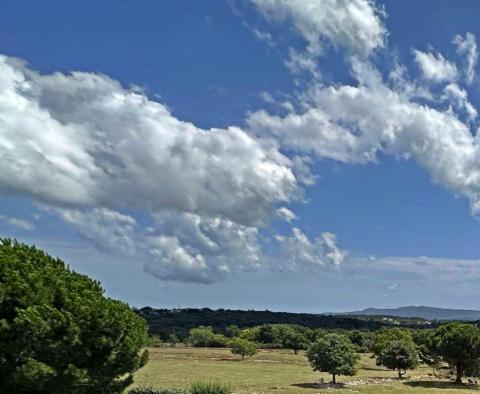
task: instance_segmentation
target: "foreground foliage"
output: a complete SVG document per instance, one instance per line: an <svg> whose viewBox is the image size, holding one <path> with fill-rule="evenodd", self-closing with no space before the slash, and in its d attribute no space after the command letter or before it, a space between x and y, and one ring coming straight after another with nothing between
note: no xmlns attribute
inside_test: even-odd
<svg viewBox="0 0 480 394"><path fill-rule="evenodd" d="M216 382L196 382L191 385L189 390L189 394L230 394L231 390L229 386L225 384Z"/></svg>
<svg viewBox="0 0 480 394"><path fill-rule="evenodd" d="M140 352L147 339L147 327L145 321L134 313L126 304L105 297L99 283L72 271L61 260L53 258L38 249L12 241L0 239L0 393L97 393L101 394L120 393L132 382L132 373L145 363L147 352Z"/></svg>
<svg viewBox="0 0 480 394"><path fill-rule="evenodd" d="M140 387L132 389L127 394L230 394L231 392L229 385L217 382L194 382L188 389L168 388L164 389L162 388L158 389L151 387Z"/></svg>

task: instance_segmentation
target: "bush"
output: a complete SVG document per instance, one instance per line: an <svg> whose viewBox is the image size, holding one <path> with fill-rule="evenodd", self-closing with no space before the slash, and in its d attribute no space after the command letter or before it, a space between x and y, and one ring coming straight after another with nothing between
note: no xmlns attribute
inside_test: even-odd
<svg viewBox="0 0 480 394"><path fill-rule="evenodd" d="M185 340L190 344L195 347L225 347L227 340L223 335L217 334L214 333L211 327L199 326L201 327L191 329L189 332L189 337Z"/></svg>
<svg viewBox="0 0 480 394"><path fill-rule="evenodd" d="M191 385L189 389L165 388L139 387L129 390L128 394L231 394L231 389L229 385L224 384L216 382L196 382Z"/></svg>
<svg viewBox="0 0 480 394"><path fill-rule="evenodd" d="M181 389L176 389L172 388L168 389L160 389L149 387L137 387L139 388L135 388L128 391L128 394L188 394L187 390Z"/></svg>
<svg viewBox="0 0 480 394"><path fill-rule="evenodd" d="M236 354L241 356L242 360L247 356L251 357L257 353L257 347L256 343L244 339L238 338L233 338L229 343L230 347L231 345L231 350L232 354Z"/></svg>
<svg viewBox="0 0 480 394"><path fill-rule="evenodd" d="M190 387L189 394L231 394L231 389L229 385L224 384L216 382L195 382Z"/></svg>
<svg viewBox="0 0 480 394"><path fill-rule="evenodd" d="M45 393L54 394L121 393L133 380L132 373L146 363L147 353L141 350L147 340L147 326L145 320L133 312L126 304L105 297L99 282L74 272L62 261L51 257L38 249L9 240L0 239L0 393Z"/></svg>

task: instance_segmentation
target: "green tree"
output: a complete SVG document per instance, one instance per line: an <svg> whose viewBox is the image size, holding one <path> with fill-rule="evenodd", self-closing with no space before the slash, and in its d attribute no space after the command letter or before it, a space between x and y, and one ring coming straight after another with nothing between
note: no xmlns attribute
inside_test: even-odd
<svg viewBox="0 0 480 394"><path fill-rule="evenodd" d="M232 354L240 355L242 359L242 360L247 356L251 357L251 356L255 355L257 351L257 347L256 343L244 339L238 338L233 338L229 343L231 350Z"/></svg>
<svg viewBox="0 0 480 394"><path fill-rule="evenodd" d="M419 363L419 357L417 349L413 341L405 340L396 340L385 343L380 353L376 355L376 361L377 365L384 366L390 369L397 371L399 379L401 379L407 370L416 368Z"/></svg>
<svg viewBox="0 0 480 394"><path fill-rule="evenodd" d="M438 327L433 333L431 346L435 353L441 356L441 358L456 370L456 383L461 383L464 375L471 367L478 364L480 356L480 329L470 324L455 323L451 323Z"/></svg>
<svg viewBox="0 0 480 394"><path fill-rule="evenodd" d="M237 325L229 325L225 330L225 336L229 338L233 338L239 336L241 332L241 331Z"/></svg>
<svg viewBox="0 0 480 394"><path fill-rule="evenodd" d="M359 358L355 351L354 345L350 342L348 338L338 334L329 334L321 338L311 345L307 352L307 358L313 370L332 374L332 382L336 384L336 376L341 375L352 376L356 374L356 370L355 365Z"/></svg>
<svg viewBox="0 0 480 394"><path fill-rule="evenodd" d="M429 365L432 369L433 375L436 376L436 370L442 366L443 362L441 357L433 344L433 340L432 340L434 332L433 330L424 330L417 330L413 331L413 337L414 341L417 346L419 354L419 358L422 363Z"/></svg>
<svg viewBox="0 0 480 394"><path fill-rule="evenodd" d="M6 239L0 239L0 393L20 393L72 393L76 394L91 393L121 393L133 380L132 373L146 363L147 353L141 350L148 339L146 322L123 303L105 297L100 283L73 271L62 261L51 257L38 249Z"/></svg>
<svg viewBox="0 0 480 394"><path fill-rule="evenodd" d="M175 332L173 332L168 336L168 340L167 340L170 345L170 346L175 347L179 341L179 339Z"/></svg>
<svg viewBox="0 0 480 394"><path fill-rule="evenodd" d="M402 340L412 342L413 338L411 332L405 329L396 327L392 328L385 328L380 330L376 333L374 338L373 349L372 349L375 354L379 354L387 343L397 340Z"/></svg>
<svg viewBox="0 0 480 394"><path fill-rule="evenodd" d="M193 346L198 347L224 347L226 342L225 337L219 334L214 333L211 327L199 326L201 327L194 328L189 331L189 335L186 341Z"/></svg>
<svg viewBox="0 0 480 394"><path fill-rule="evenodd" d="M306 349L308 345L308 341L303 334L292 328L289 328L283 332L282 343L284 348L293 350L296 355L300 350Z"/></svg>

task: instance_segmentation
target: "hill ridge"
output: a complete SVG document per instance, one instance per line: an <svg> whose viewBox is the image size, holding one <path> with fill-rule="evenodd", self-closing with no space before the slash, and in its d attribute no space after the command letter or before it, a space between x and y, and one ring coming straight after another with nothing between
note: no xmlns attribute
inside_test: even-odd
<svg viewBox="0 0 480 394"><path fill-rule="evenodd" d="M411 305L394 308L376 308L372 307L357 311L342 313L342 315L359 316L391 316L409 318L421 318L429 320L456 320L471 321L480 320L480 310L470 309L459 309L435 307L420 305Z"/></svg>

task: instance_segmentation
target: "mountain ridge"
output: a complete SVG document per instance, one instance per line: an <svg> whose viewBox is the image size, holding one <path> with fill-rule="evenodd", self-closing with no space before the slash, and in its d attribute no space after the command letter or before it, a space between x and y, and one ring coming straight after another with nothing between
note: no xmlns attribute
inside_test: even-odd
<svg viewBox="0 0 480 394"><path fill-rule="evenodd" d="M456 309L433 307L420 305L418 306L406 306L395 308L366 308L365 310L342 313L342 315L355 316L391 316L409 318L422 318L428 320L454 320L471 321L480 320L480 310L468 309Z"/></svg>

